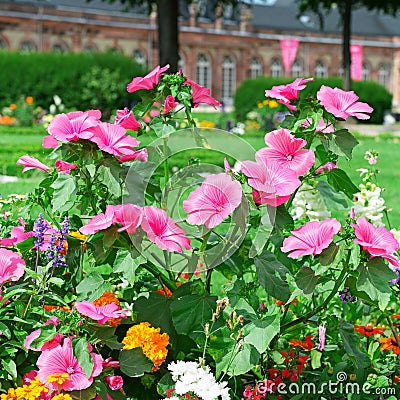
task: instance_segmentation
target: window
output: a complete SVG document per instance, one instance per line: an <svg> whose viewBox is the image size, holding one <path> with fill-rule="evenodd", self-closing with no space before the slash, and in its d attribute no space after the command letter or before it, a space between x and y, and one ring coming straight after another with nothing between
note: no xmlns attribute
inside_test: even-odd
<svg viewBox="0 0 400 400"><path fill-rule="evenodd" d="M21 52L35 52L37 49L35 43L31 41L27 40L26 40L22 42L21 43L19 47L19 48Z"/></svg>
<svg viewBox="0 0 400 400"><path fill-rule="evenodd" d="M133 52L133 58L137 63L143 67L146 66L146 57L144 52L140 49L135 49Z"/></svg>
<svg viewBox="0 0 400 400"><path fill-rule="evenodd" d="M282 76L283 72L282 64L280 60L276 58L275 57L272 61L271 66L271 76L273 77L277 77Z"/></svg>
<svg viewBox="0 0 400 400"><path fill-rule="evenodd" d="M378 69L378 83L383 86L387 88L389 88L389 70L388 66L384 65L380 65Z"/></svg>
<svg viewBox="0 0 400 400"><path fill-rule="evenodd" d="M6 41L0 37L0 49L7 49L8 47Z"/></svg>
<svg viewBox="0 0 400 400"><path fill-rule="evenodd" d="M367 64L363 63L362 68L362 79L363 81L371 79L370 78L370 70Z"/></svg>
<svg viewBox="0 0 400 400"><path fill-rule="evenodd" d="M197 83L208 88L211 88L211 67L209 58L205 55L200 53L197 59Z"/></svg>
<svg viewBox="0 0 400 400"><path fill-rule="evenodd" d="M262 75L262 66L261 62L258 58L254 58L251 60L250 69L250 76L252 79L256 78L261 75Z"/></svg>
<svg viewBox="0 0 400 400"><path fill-rule="evenodd" d="M55 44L54 44L52 48L52 51L56 53L65 53L66 51L66 49L64 45L59 43Z"/></svg>
<svg viewBox="0 0 400 400"><path fill-rule="evenodd" d="M320 78L326 78L328 75L327 68L324 62L320 61L317 61L316 64L314 73L315 77Z"/></svg>
<svg viewBox="0 0 400 400"><path fill-rule="evenodd" d="M96 47L90 44L88 44L84 46L83 51L83 52L88 53L93 53L97 51Z"/></svg>
<svg viewBox="0 0 400 400"><path fill-rule="evenodd" d="M295 60L292 65L291 72L293 77L297 78L302 76L303 75L303 71L302 64L299 60Z"/></svg>
<svg viewBox="0 0 400 400"><path fill-rule="evenodd" d="M185 71L185 59L183 55L181 54L179 54L178 67L180 69L182 69L182 71Z"/></svg>
<svg viewBox="0 0 400 400"><path fill-rule="evenodd" d="M235 61L229 56L225 56L222 65L222 98L225 104L229 105L233 103L232 102L234 92L236 84L236 68Z"/></svg>

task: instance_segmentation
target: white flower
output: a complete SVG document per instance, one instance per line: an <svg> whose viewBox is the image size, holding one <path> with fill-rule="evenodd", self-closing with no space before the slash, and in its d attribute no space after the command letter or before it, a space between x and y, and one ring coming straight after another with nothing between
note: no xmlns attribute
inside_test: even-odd
<svg viewBox="0 0 400 400"><path fill-rule="evenodd" d="M307 218L311 221L315 220L322 221L331 216L331 214L328 210L319 191L308 184L304 184L297 193L293 201L293 207L291 211L291 214L294 220L298 220L300 219Z"/></svg>
<svg viewBox="0 0 400 400"><path fill-rule="evenodd" d="M385 201L381 196L382 189L374 184L369 182L365 184L359 184L360 191L354 195L354 214L356 219L362 217L364 217L371 221L373 225L378 227L384 225L383 220L383 212L386 208Z"/></svg>
<svg viewBox="0 0 400 400"><path fill-rule="evenodd" d="M60 106L62 102L61 98L57 95L54 95L53 97L54 103L56 106Z"/></svg>
<svg viewBox="0 0 400 400"><path fill-rule="evenodd" d="M399 247L400 245L400 230L398 230L394 228L390 230L390 231L398 242L399 242Z"/></svg>

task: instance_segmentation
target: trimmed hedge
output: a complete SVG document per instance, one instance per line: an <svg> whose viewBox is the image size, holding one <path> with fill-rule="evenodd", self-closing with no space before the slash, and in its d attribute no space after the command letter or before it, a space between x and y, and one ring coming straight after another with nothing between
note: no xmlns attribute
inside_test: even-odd
<svg viewBox="0 0 400 400"><path fill-rule="evenodd" d="M53 102L53 95L57 94L62 100L67 109L90 109L92 105L89 100L82 99L83 85L87 85L87 78L85 84L82 79L94 66L112 71L118 71L119 79L118 96L113 104L101 104L102 109L108 109L112 110L128 106L138 98L134 95L126 92L126 86L135 76L142 75L144 71L135 61L127 57L106 53L77 54L73 53L64 54L52 53L23 53L0 51L0 109L18 101L21 97L32 96L36 105L47 109Z"/></svg>
<svg viewBox="0 0 400 400"><path fill-rule="evenodd" d="M285 84L292 82L294 78L276 78L264 76L253 79L245 80L236 91L234 100L235 112L235 116L238 121L244 121L248 112L252 110L256 107L257 103L265 99L265 90L269 89L273 86ZM366 102L374 108L371 119L359 122L382 124L385 110L390 110L392 103L392 95L388 92L386 88L373 81L356 81L352 83L352 88L359 97L359 101ZM332 87L342 87L342 79L337 77L332 78L317 78L312 82L307 83L306 88L301 92L301 96L305 96L316 93L323 84Z"/></svg>

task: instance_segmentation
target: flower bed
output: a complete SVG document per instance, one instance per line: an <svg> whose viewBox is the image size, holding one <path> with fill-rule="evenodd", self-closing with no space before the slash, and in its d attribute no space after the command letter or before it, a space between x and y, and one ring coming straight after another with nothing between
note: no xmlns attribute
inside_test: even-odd
<svg viewBox="0 0 400 400"><path fill-rule="evenodd" d="M291 110L279 126L265 135L266 146L256 152L241 137L209 127L197 129L190 110L202 103L219 106L208 90L180 74L167 74L168 67L158 67L145 77L134 78L126 90L142 93L142 101L132 109L117 110L115 123L102 122L99 109L58 114L49 124L43 146L52 151L49 164L25 154L16 162L25 170L42 170L44 179L27 199L17 199L5 205L0 253L1 315L0 323L1 399L223 399L380 398L383 394L394 400L399 396L399 269L397 231L389 232L375 182L377 156L373 151L366 155L367 168L359 188L338 165L339 158L350 159L357 140L345 129L336 129L337 120L351 116L367 120L373 110L353 93L323 86L314 98L301 96L311 77L265 91L267 96ZM223 167L189 159L188 166L172 171L173 160L189 149L217 150L225 160ZM141 149L141 138L152 133L158 138ZM232 151L218 145L222 137ZM227 159L239 162L233 168Z"/></svg>

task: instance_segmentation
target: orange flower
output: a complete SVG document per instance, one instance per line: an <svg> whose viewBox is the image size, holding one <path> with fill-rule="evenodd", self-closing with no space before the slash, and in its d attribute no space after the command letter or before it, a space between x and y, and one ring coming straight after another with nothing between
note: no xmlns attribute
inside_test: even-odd
<svg viewBox="0 0 400 400"><path fill-rule="evenodd" d="M309 335L305 337L305 341L303 342L300 340L296 339L292 339L289 343L289 345L296 347L300 347L305 350L311 350L314 345L311 339L313 336L311 335Z"/></svg>
<svg viewBox="0 0 400 400"><path fill-rule="evenodd" d="M393 350L396 355L400 355L400 348L398 344L397 343L396 339L393 335L389 338L382 338L378 340L381 344L381 348L380 346L381 351L385 350L386 351Z"/></svg>
<svg viewBox="0 0 400 400"><path fill-rule="evenodd" d="M107 292L104 292L102 296L101 296L93 302L94 305L99 307L107 305L113 303L117 305L119 310L121 309L120 307L120 303L117 297L114 293L109 292L105 291ZM107 323L111 326L116 326L120 324L122 320L122 318L110 318Z"/></svg>
<svg viewBox="0 0 400 400"><path fill-rule="evenodd" d="M371 324L368 324L364 326L354 325L355 331L356 332L361 333L361 334L366 336L369 337L375 334L383 334L384 332L384 328L382 327L375 327Z"/></svg>
<svg viewBox="0 0 400 400"><path fill-rule="evenodd" d="M27 105L31 105L33 104L33 100L34 100L32 96L27 96L25 100Z"/></svg>
<svg viewBox="0 0 400 400"><path fill-rule="evenodd" d="M48 383L56 382L59 386L60 385L69 380L69 376L68 373L53 373L55 374L48 375L47 378Z"/></svg>
<svg viewBox="0 0 400 400"><path fill-rule="evenodd" d="M70 312L71 310L67 307L64 306L62 307L54 305L44 305L43 308L48 312L50 312L54 310L62 310L66 312Z"/></svg>
<svg viewBox="0 0 400 400"><path fill-rule="evenodd" d="M12 110L16 109L17 107L18 106L14 103L10 104L9 108Z"/></svg>
<svg viewBox="0 0 400 400"><path fill-rule="evenodd" d="M151 327L148 322L144 322L133 326L127 331L125 338L121 341L125 345L122 350L129 350L134 348L141 347L144 355L154 363L154 367L152 368L152 372L157 371L166 358L168 353L169 335L166 333L160 334L160 328Z"/></svg>
<svg viewBox="0 0 400 400"><path fill-rule="evenodd" d="M156 293L158 293L169 298L171 297L173 293L169 288L164 285L163 286L163 287L156 290ZM182 283L180 282L176 282L176 284L178 287L182 285Z"/></svg>
<svg viewBox="0 0 400 400"><path fill-rule="evenodd" d="M5 125L12 125L16 120L16 118L15 117L11 117L6 115L0 117L0 124Z"/></svg>
<svg viewBox="0 0 400 400"><path fill-rule="evenodd" d="M396 375L393 380L393 383L396 385L400 383L400 377Z"/></svg>

